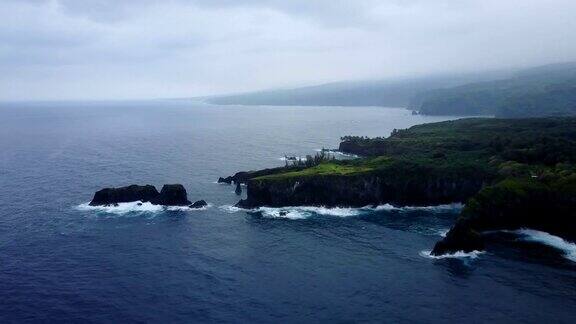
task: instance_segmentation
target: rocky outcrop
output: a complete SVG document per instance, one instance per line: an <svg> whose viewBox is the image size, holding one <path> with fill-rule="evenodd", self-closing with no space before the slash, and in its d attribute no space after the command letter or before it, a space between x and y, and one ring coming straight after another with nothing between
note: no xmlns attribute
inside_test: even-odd
<svg viewBox="0 0 576 324"><path fill-rule="evenodd" d="M252 208L262 206L280 207L285 206L297 206L358 207L388 203L396 205L434 205L464 201L479 191L484 184L483 178L465 177L458 178L452 177L433 177L418 179L408 179L395 174L390 169L390 174L383 173L349 176L344 175L289 177L278 179L253 179L248 182L247 191L247 199L240 201L236 206L244 208Z"/></svg>
<svg viewBox="0 0 576 324"><path fill-rule="evenodd" d="M481 250L483 246L483 240L480 234L487 231L514 230L525 228L543 231L563 238L572 241L576 240L576 176L570 176L551 179L508 179L484 189L468 201L461 215L452 229L448 232L447 236L436 244L432 252L433 255L439 255L461 251L469 252L473 250Z"/></svg>
<svg viewBox="0 0 576 324"><path fill-rule="evenodd" d="M187 193L183 185L179 184L170 184L163 186L158 196L150 201L153 204L159 205L174 206L184 206L192 204L187 198Z"/></svg>
<svg viewBox="0 0 576 324"><path fill-rule="evenodd" d="M225 177L221 177L218 179L218 183L233 184L231 183L239 184L237 183L243 184L247 184L248 180L258 177L271 175L283 172L292 171L298 171L303 169L305 167L292 166L287 167L283 167L271 168L254 171L244 171L238 172L232 176Z"/></svg>
<svg viewBox="0 0 576 324"><path fill-rule="evenodd" d="M219 177L218 181L217 182L219 183L232 184L232 183L234 180L233 176L229 176L225 178L223 177Z"/></svg>
<svg viewBox="0 0 576 324"><path fill-rule="evenodd" d="M200 200L195 202L189 206L190 208L197 209L202 208L208 206L207 202L203 200Z"/></svg>
<svg viewBox="0 0 576 324"><path fill-rule="evenodd" d="M451 229L444 239L436 243L431 254L437 256L447 254L452 254L459 251L466 252L480 251L484 249L484 240L480 234L467 226L458 225Z"/></svg>
<svg viewBox="0 0 576 324"><path fill-rule="evenodd" d="M90 204L92 206L107 205L120 203L137 201L148 202L156 198L159 194L157 190L154 186L150 185L141 186L137 185L131 185L126 187L114 188L106 188L96 192Z"/></svg>
<svg viewBox="0 0 576 324"><path fill-rule="evenodd" d="M187 193L184 187L180 184L173 184L171 185L164 185L159 193L153 185L138 186L140 185L133 185L117 188L106 188L96 192L90 204L92 206L114 205L119 203L140 201L143 202L149 202L156 205L177 206L184 206L192 204L187 198Z"/></svg>

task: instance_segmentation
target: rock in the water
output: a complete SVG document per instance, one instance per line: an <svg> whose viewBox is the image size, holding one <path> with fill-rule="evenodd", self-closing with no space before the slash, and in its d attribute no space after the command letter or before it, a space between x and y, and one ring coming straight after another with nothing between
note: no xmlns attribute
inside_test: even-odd
<svg viewBox="0 0 576 324"><path fill-rule="evenodd" d="M190 205L189 208L199 209L200 208L206 207L208 205L206 201L202 200L199 200Z"/></svg>
<svg viewBox="0 0 576 324"><path fill-rule="evenodd" d="M241 195L242 194L242 190L241 185L238 181L236 184L235 194L236 193L237 195Z"/></svg>
<svg viewBox="0 0 576 324"><path fill-rule="evenodd" d="M233 180L232 177L233 176L228 176L230 177L222 178L224 177L219 177L218 182L218 183L222 183L231 184Z"/></svg>
<svg viewBox="0 0 576 324"><path fill-rule="evenodd" d="M466 226L457 226L453 227L444 239L436 243L431 254L437 256L445 254L452 254L461 251L465 252L480 251L484 250L484 242L480 234Z"/></svg>
<svg viewBox="0 0 576 324"><path fill-rule="evenodd" d="M169 185L164 185L161 190L159 195L155 198L151 200L151 203L156 205L177 206L186 206L192 204L187 198L187 193L183 185L179 184L171 184Z"/></svg>
<svg viewBox="0 0 576 324"><path fill-rule="evenodd" d="M157 197L159 194L157 190L154 186L150 185L141 186L137 185L131 185L126 187L114 188L106 188L96 192L90 204L92 206L107 205L120 203L138 201L147 202Z"/></svg>
<svg viewBox="0 0 576 324"><path fill-rule="evenodd" d="M241 199L238 203L234 205L235 207L247 209L251 209L259 206L253 203L251 200L247 199Z"/></svg>

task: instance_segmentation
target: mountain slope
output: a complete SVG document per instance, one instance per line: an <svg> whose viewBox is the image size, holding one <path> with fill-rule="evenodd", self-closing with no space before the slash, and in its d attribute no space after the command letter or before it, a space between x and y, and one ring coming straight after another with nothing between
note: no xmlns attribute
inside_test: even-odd
<svg viewBox="0 0 576 324"><path fill-rule="evenodd" d="M468 84L448 89L433 90L419 95L417 99L411 103L412 108L428 115L494 115L498 117L531 117L576 115L576 63L566 63L545 66L521 71L508 79Z"/></svg>
<svg viewBox="0 0 576 324"><path fill-rule="evenodd" d="M414 97L418 94L426 91L443 87L453 87L467 83L509 77L512 72L504 71L482 73L445 75L393 80L383 80L348 82L338 82L315 86L278 90L272 90L234 95L212 97L207 99L209 103L224 105L272 105L295 106L372 106L407 107Z"/></svg>

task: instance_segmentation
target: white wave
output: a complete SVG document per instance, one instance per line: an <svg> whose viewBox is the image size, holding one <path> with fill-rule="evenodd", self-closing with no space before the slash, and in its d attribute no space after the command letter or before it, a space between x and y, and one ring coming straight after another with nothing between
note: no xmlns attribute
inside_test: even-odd
<svg viewBox="0 0 576 324"><path fill-rule="evenodd" d="M292 161L296 161L300 160L303 161L307 161L307 157L305 156L290 156L288 157L280 157L279 160L282 161L287 161L291 162Z"/></svg>
<svg viewBox="0 0 576 324"><path fill-rule="evenodd" d="M397 207L387 204L373 207L369 206L358 208L336 207L298 206L276 207L262 207L251 209L245 209L229 205L225 205L218 207L222 210L229 213L234 213L243 211L248 212L260 212L265 217L274 218L303 219L315 215L343 217L357 216L369 212L387 210L396 210L407 211L420 210L434 212L458 211L462 208L462 204L454 204L434 206L414 207Z"/></svg>
<svg viewBox="0 0 576 324"><path fill-rule="evenodd" d="M454 258L468 258L475 259L479 257L479 255L485 253L485 252L476 250L471 252L458 251L454 253L450 254L445 254L437 256L431 254L431 251L427 250L420 252L420 255L427 258L437 259Z"/></svg>
<svg viewBox="0 0 576 324"><path fill-rule="evenodd" d="M342 217L355 216L361 214L362 210L354 208L342 208L338 207L332 208L307 206L285 207L262 207L251 209L245 209L229 205L224 205L219 208L225 212L234 213L242 211L257 213L262 213L262 216L272 218L300 219L304 219L314 215L321 215Z"/></svg>
<svg viewBox="0 0 576 324"><path fill-rule="evenodd" d="M355 216L361 213L360 209L348 208L341 208L337 207L333 208L321 207L304 206L302 207L291 207L281 208L261 207L254 210L254 211L262 213L264 217L278 218L299 219L307 218L315 214L319 215L343 217Z"/></svg>
<svg viewBox="0 0 576 324"><path fill-rule="evenodd" d="M361 208L366 210L383 211L381 210L390 211L418 211L441 212L453 212L451 211L457 212L463 209L464 205L460 203L454 203L450 204L445 204L433 206L408 206L398 207L388 204L381 205L375 206L368 206Z"/></svg>
<svg viewBox="0 0 576 324"><path fill-rule="evenodd" d="M252 210L255 212L261 212L263 217L272 218L282 218L295 220L300 219L304 219L310 217L312 214L303 210L291 209L273 208L265 207Z"/></svg>
<svg viewBox="0 0 576 324"><path fill-rule="evenodd" d="M439 230L438 229L437 234L442 237L446 237L446 236L450 229L441 229L443 230Z"/></svg>
<svg viewBox="0 0 576 324"><path fill-rule="evenodd" d="M231 205L223 205L218 208L226 212L230 213L234 213L242 211L248 211L250 210L241 208Z"/></svg>
<svg viewBox="0 0 576 324"><path fill-rule="evenodd" d="M576 262L576 244L565 240L557 236L555 236L546 232L528 229L519 229L521 230L511 231L511 232L522 236L522 240L526 241L535 242L541 243L555 248L563 252L565 258L571 261Z"/></svg>
<svg viewBox="0 0 576 324"><path fill-rule="evenodd" d="M135 201L137 202L132 202L120 203L116 205L100 206L90 206L89 202L78 205L76 209L83 211L91 211L102 212L121 215L129 213L156 213L164 211L199 211L208 209L212 205L210 204L201 208L191 208L187 206L169 206L155 205L149 202Z"/></svg>
<svg viewBox="0 0 576 324"><path fill-rule="evenodd" d="M208 205L198 208L191 208L188 206L162 206L166 209L164 210L173 211L202 211L212 207L212 204L210 203L206 204Z"/></svg>

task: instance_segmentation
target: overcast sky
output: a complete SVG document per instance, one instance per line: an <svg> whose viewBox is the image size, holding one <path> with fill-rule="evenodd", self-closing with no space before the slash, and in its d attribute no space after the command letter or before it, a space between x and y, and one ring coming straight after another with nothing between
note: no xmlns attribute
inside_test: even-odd
<svg viewBox="0 0 576 324"><path fill-rule="evenodd" d="M468 71L514 66L527 66L552 62L576 60L576 0L248 0L0 0L0 100L57 99L110 99L184 97L321 83L330 81L385 78L450 71Z"/></svg>

